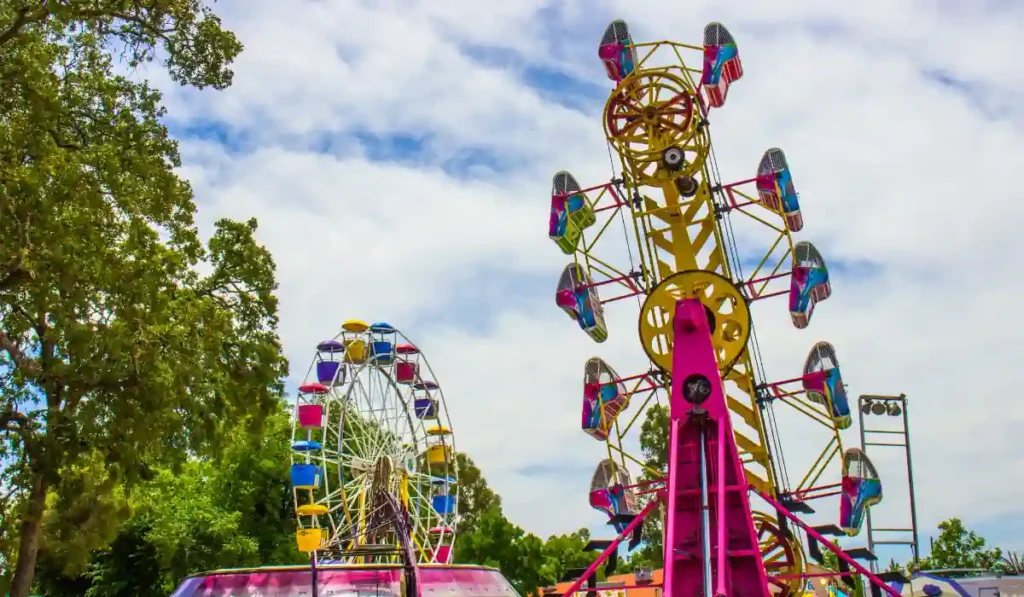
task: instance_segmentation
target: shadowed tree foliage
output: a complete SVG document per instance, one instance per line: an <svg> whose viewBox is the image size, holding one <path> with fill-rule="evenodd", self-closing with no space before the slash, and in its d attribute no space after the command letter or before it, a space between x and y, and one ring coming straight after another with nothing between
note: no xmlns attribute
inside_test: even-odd
<svg viewBox="0 0 1024 597"><path fill-rule="evenodd" d="M543 546L544 562L540 570L540 575L545 585L551 585L558 582L569 570L588 567L599 555L597 551L586 552L582 550L590 540L590 535L588 529L580 529L572 533L549 536ZM598 580L604 580L604 566L598 570Z"/></svg>
<svg viewBox="0 0 1024 597"><path fill-rule="evenodd" d="M131 68L154 60L158 50L163 50L163 64L175 82L200 88L209 86L220 90L230 85L233 74L229 66L242 49L242 45L232 33L222 29L220 20L202 0L3 0L0 4L0 49L5 59L23 49L38 52L40 41L43 45L87 36L121 47L119 55Z"/></svg>
<svg viewBox="0 0 1024 597"><path fill-rule="evenodd" d="M996 565L1007 574L1018 575L1024 574L1024 552L1008 551L1001 559L1001 563Z"/></svg>
<svg viewBox="0 0 1024 597"><path fill-rule="evenodd" d="M553 535L545 541L510 522L503 514L499 505L493 502L479 517L477 525L466 534L458 537L457 562L480 564L499 568L505 576L522 595L533 595L539 588L553 585L560 580L567 571L574 568L585 568L599 555L595 552L584 552L583 548L589 540L589 533L585 528L566 535ZM603 578L603 571L599 571L599 578Z"/></svg>
<svg viewBox="0 0 1024 597"><path fill-rule="evenodd" d="M652 404L648 409L641 427L639 438L641 450L646 468L664 472L667 471L669 424L669 407L659 404ZM663 509L660 505L643 520L643 544L629 555L629 563L631 567L649 566L656 569L663 565L663 547L662 543L663 525ZM653 498L654 494L642 495L639 500L642 508ZM653 480L656 476L645 470L641 480Z"/></svg>
<svg viewBox="0 0 1024 597"><path fill-rule="evenodd" d="M254 242L255 223L222 220L205 248L197 236L191 188L173 172L180 163L176 146L161 123L160 95L146 84L115 73L112 51L130 67L152 60L159 49L173 80L191 86L223 88L232 81L229 65L242 47L200 0L0 0L0 263L0 438L5 487L14 491L0 506L4 522L15 521L0 540L13 548L12 597L24 597L29 592L44 531L57 523L53 511L87 531L68 546L67 566L74 566L91 545L102 544L125 511L117 493L154 474L152 468L179 465L188 454L200 455L217 448L222 431L244 419L256 431L277 403L286 366L278 345L274 266L271 256ZM90 494L98 500L94 508L83 502Z"/></svg>
<svg viewBox="0 0 1024 597"><path fill-rule="evenodd" d="M477 527L481 516L493 505L501 508L501 498L488 485L481 472L469 456L461 452L456 454L459 483L458 497L459 503L459 519L456 530L458 536L468 532Z"/></svg>
<svg viewBox="0 0 1024 597"><path fill-rule="evenodd" d="M527 594L544 584L540 574L540 568L543 563L542 542L537 536L527 534L519 527L510 522L503 514L499 505L493 504L479 515L476 526L468 533L457 538L456 560L460 563L475 563L499 568L520 593Z"/></svg>
<svg viewBox="0 0 1024 597"><path fill-rule="evenodd" d="M154 597L168 595L184 576L212 568L301 563L306 558L296 550L294 538L295 520L287 481L291 424L287 411L281 408L267 420L264 434L249 434L243 425L225 434L223 451L217 459L191 459L176 473L169 469L156 469L153 479L136 488L131 499L132 515L117 528L112 542L85 555L83 566L78 557L71 557L63 536L53 541L49 532L40 554L38 589L53 597L84 595L91 597Z"/></svg>
<svg viewBox="0 0 1024 597"><path fill-rule="evenodd" d="M541 587L555 584L569 569L586 567L597 557L596 552L584 552L583 548L589 540L589 532L585 529L563 535L553 535L545 541L509 521L502 512L501 499L488 485L480 470L466 453L458 453L460 491L459 522L455 553L456 561L460 563L489 565L500 569L513 585L524 595L531 594Z"/></svg>
<svg viewBox="0 0 1024 597"><path fill-rule="evenodd" d="M935 570L973 568L990 569L998 567L1002 560L1002 552L998 547L992 548L986 547L986 540L967 528L959 518L951 518L938 524L939 536L932 542L930 554L920 562L920 570Z"/></svg>

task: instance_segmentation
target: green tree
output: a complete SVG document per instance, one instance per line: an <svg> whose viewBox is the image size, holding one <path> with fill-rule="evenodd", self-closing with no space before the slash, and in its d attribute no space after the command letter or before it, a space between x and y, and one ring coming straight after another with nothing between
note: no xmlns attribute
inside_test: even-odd
<svg viewBox="0 0 1024 597"><path fill-rule="evenodd" d="M238 426L229 437L230 443L217 463L216 482L211 489L240 516L240 532L253 540L257 548L257 561L263 564L285 564L306 562L308 558L298 552L295 541L296 520L289 478L293 424L290 410L283 406L266 421L264 434L250 435L246 426Z"/></svg>
<svg viewBox="0 0 1024 597"><path fill-rule="evenodd" d="M544 562L540 570L542 579L545 585L550 585L558 582L569 570L585 568L594 562L598 556L598 552L587 552L583 549L590 540L590 535L588 529L580 529L575 532L562 535L555 535L548 537L543 546ZM603 565L598 571L597 578L604 579Z"/></svg>
<svg viewBox="0 0 1024 597"><path fill-rule="evenodd" d="M920 568L934 570L965 568L974 568L991 569L1001 561L1002 554L999 548L987 548L985 539L965 527L960 518L952 518L938 524L939 535L932 544L930 554L920 562Z"/></svg>
<svg viewBox="0 0 1024 597"><path fill-rule="evenodd" d="M459 536L456 557L457 562L485 565L498 568L521 594L531 594L545 583L541 575L541 567L544 563L543 544L535 535L528 535L519 527L510 522L503 514L499 505L495 503L481 513L475 526L469 533Z"/></svg>
<svg viewBox="0 0 1024 597"><path fill-rule="evenodd" d="M471 532L476 528L483 513L493 506L501 507L501 498L488 485L480 470L469 456L461 452L456 454L459 486L458 490L459 510L459 519L456 530L458 536Z"/></svg>
<svg viewBox="0 0 1024 597"><path fill-rule="evenodd" d="M533 595L539 588L557 583L570 569L585 568L595 560L598 554L594 552L584 552L583 548L589 540L589 533L584 528L569 534L551 536L545 541L510 522L502 513L498 505L492 505L480 515L476 528L468 534L459 538L458 562L486 565L498 568L522 595ZM603 571L599 570L598 579L603 578Z"/></svg>
<svg viewBox="0 0 1024 597"><path fill-rule="evenodd" d="M225 447L219 459L190 459L177 474L169 469L159 469L152 480L137 487L132 500L133 515L119 527L113 543L91 552L87 566L71 569L62 543L47 541L40 554L39 588L52 596L86 595L90 597L154 597L169 594L184 576L211 568L300 563L306 558L296 550L294 539L295 523L287 481L291 420L283 407L267 419L263 435L251 435L243 425L225 434Z"/></svg>
<svg viewBox="0 0 1024 597"><path fill-rule="evenodd" d="M659 404L652 404L648 409L640 430L639 442L644 460L645 470L641 480L649 481L662 476L667 472L669 429L669 407ZM630 555L628 560L631 567L648 566L659 569L663 564L663 508L659 504L642 522L643 544ZM645 506L655 496L649 495L640 496L641 507ZM660 471L656 476L652 471Z"/></svg>
<svg viewBox="0 0 1024 597"><path fill-rule="evenodd" d="M647 410L644 421L641 425L640 435L639 439L645 467L659 471L667 471L670 415L668 406L660 404L652 404ZM653 478L652 473L645 473L645 478Z"/></svg>
<svg viewBox="0 0 1024 597"><path fill-rule="evenodd" d="M71 1L0 0L0 223L0 431L18 525L12 597L24 597L30 589L49 499L70 500L59 472L85 466L99 454L111 483L128 486L146 475L147 465L169 465L216 447L221 430L245 416L255 429L277 402L286 365L278 346L274 270L271 256L254 242L255 222L220 221L207 247L198 240L191 189L173 171L180 163L176 146L160 121L159 95L146 84L114 74L111 48L133 66L152 60L161 47L172 79L190 86L223 88L231 82L230 63L242 47L200 0L83 0ZM210 275L196 273L201 264Z"/></svg>
<svg viewBox="0 0 1024 597"><path fill-rule="evenodd" d="M1024 553L1012 551L1008 551L1005 555L1002 556L1001 561L997 566L1007 574L1017 575L1024 574Z"/></svg>
<svg viewBox="0 0 1024 597"><path fill-rule="evenodd" d="M122 521L130 515L130 508L124 487L109 473L102 455L96 451L80 456L74 465L64 467L60 472L59 491L55 490L48 493L40 551L45 552L50 567L58 567L63 576L73 577L82 572L88 564L91 552L104 546L116 537Z"/></svg>
<svg viewBox="0 0 1024 597"><path fill-rule="evenodd" d="M819 545L822 556L822 566L827 569L833 571L839 571L839 558L834 552L823 545ZM837 540L832 540L828 542L841 551L842 547Z"/></svg>

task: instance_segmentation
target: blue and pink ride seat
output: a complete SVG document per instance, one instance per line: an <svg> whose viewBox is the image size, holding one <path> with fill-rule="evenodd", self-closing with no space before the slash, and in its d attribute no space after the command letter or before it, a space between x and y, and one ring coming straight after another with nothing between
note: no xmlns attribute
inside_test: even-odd
<svg viewBox="0 0 1024 597"><path fill-rule="evenodd" d="M607 339L607 329L603 315L603 308L593 283L583 268L573 263L566 266L559 280L555 295L556 305L562 309L568 316L576 321L582 330L597 342L602 342Z"/></svg>
<svg viewBox="0 0 1024 597"><path fill-rule="evenodd" d="M582 427L585 432L600 441L606 440L617 416L628 404L628 395L616 372L600 358L594 357L586 361L584 376L584 391L582 407Z"/></svg>
<svg viewBox="0 0 1024 597"><path fill-rule="evenodd" d="M859 533L867 513L867 509L881 502L883 497L881 481L874 466L863 451L858 448L849 448L843 455L843 471L841 487L840 520L840 526L847 535L853 536Z"/></svg>
<svg viewBox="0 0 1024 597"><path fill-rule="evenodd" d="M831 417L836 427L841 430L849 427L852 422L851 412L847 392L843 382L840 369L834 348L827 342L818 342L812 348L805 362L802 384L809 400L829 407Z"/></svg>
<svg viewBox="0 0 1024 597"><path fill-rule="evenodd" d="M722 23L713 22L706 25L704 32L704 43L703 66L701 84L705 91L710 107L721 107L725 103L730 84L743 76L743 68L735 40Z"/></svg>
<svg viewBox="0 0 1024 597"><path fill-rule="evenodd" d="M637 64L637 54L626 22L622 20L614 20L606 29L599 44L598 55L605 67L609 79L618 83L634 72Z"/></svg>
<svg viewBox="0 0 1024 597"><path fill-rule="evenodd" d="M803 221L798 198L786 157L782 150L778 148L771 148L764 153L758 168L756 186L761 202L767 207L782 214L786 222L787 229L792 232L800 231L803 226Z"/></svg>
<svg viewBox="0 0 1024 597"><path fill-rule="evenodd" d="M584 230L596 222L596 215L590 201L576 180L569 172L560 171L554 175L552 184L551 207L549 222L549 236L565 254L570 255L576 251Z"/></svg>
<svg viewBox="0 0 1024 597"><path fill-rule="evenodd" d="M793 250L793 262L789 300L789 309L794 326L801 329L806 328L810 321L816 303L827 299L831 293L831 289L828 270L820 253L810 242L803 241L796 244Z"/></svg>
<svg viewBox="0 0 1024 597"><path fill-rule="evenodd" d="M629 522L615 521L617 516L636 515L639 511L635 491L633 490L630 475L623 467L617 467L610 459L605 459L598 464L592 478L589 496L589 502L592 507L607 514L617 532L622 533Z"/></svg>

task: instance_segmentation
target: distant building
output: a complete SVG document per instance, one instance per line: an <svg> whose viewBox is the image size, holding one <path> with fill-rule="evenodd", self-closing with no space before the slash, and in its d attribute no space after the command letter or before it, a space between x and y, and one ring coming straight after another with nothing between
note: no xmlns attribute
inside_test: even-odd
<svg viewBox="0 0 1024 597"><path fill-rule="evenodd" d="M976 575L960 574L961 571L951 571L939 570L937 571L924 571L924 574L932 574L952 579L971 597L1024 597L1024 576L986 575ZM946 597L945 593L940 597ZM912 579L917 575L912 575Z"/></svg>
<svg viewBox="0 0 1024 597"><path fill-rule="evenodd" d="M660 586L663 581L662 569L652 571L649 582L637 582L637 573L618 574L608 577L605 582L598 582L596 589L599 597L661 597L661 590ZM564 582L542 589L542 595L547 596L560 595L570 588L572 582Z"/></svg>

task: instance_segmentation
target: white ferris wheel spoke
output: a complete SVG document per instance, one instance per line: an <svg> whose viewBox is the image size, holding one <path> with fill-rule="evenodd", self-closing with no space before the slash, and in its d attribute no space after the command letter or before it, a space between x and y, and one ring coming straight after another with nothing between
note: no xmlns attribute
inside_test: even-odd
<svg viewBox="0 0 1024 597"><path fill-rule="evenodd" d="M322 444L317 453L293 453L293 462L318 462L324 472L313 502L326 505L330 521L321 521L319 525L332 531L328 545L340 545L349 541L365 542L377 529L369 528L373 524L384 524L385 503L377 503L371 494L381 472L392 471L387 485L400 491L394 497L399 504L404 502L409 518L409 530L420 558L430 558L441 544L450 546L455 538L449 533L431 534L432 527L447 527L454 518L453 514L440 514L434 510L433 498L440 494L438 488L443 487L453 496L457 496L457 472L453 463L439 471L428 471L424 462L428 445L427 427L449 421L441 390L430 390L430 397L437 400L437 421L424 421L414 411L414 400L425 395L415 393L410 383L398 384L396 365L377 365L368 361L360 364L345 361L340 365L341 373L325 395L300 397L300 403L318 403L324 407L324 428L310 434L296 427L295 440L315 439ZM421 380L435 380L422 354L414 353L410 358L418 365ZM374 338L366 333L342 335L335 339L342 342L362 339L368 348ZM306 376L307 382L317 382L317 367L315 359ZM435 485L437 475L453 478L456 484ZM393 343L412 343L399 334L394 334ZM298 495L306 493L295 491L296 504L305 503ZM450 435L446 444L453 446ZM386 538L390 531L382 529Z"/></svg>

